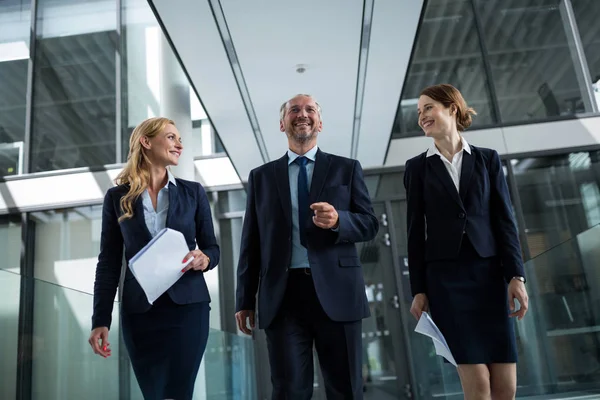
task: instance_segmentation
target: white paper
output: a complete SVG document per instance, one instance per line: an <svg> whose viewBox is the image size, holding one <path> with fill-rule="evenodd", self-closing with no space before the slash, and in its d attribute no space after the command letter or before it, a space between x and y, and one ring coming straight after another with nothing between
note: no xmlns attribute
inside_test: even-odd
<svg viewBox="0 0 600 400"><path fill-rule="evenodd" d="M151 304L174 284L184 274L181 270L192 261L193 257L182 264L183 259L189 251L188 246L182 233L168 228L164 228L151 241L130 260L129 266L134 276L144 291L150 304Z"/></svg>
<svg viewBox="0 0 600 400"><path fill-rule="evenodd" d="M433 342L437 355L441 356L448 360L452 365L457 366L457 365L451 352L443 335L427 312L423 312L415 328L415 332L422 334L431 338Z"/></svg>

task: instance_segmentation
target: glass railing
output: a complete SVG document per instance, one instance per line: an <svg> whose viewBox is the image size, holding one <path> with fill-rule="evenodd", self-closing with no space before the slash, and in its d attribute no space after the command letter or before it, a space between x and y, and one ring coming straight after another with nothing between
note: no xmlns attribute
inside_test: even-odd
<svg viewBox="0 0 600 400"><path fill-rule="evenodd" d="M517 369L518 382L517 399L583 399L600 398L600 226L596 226L529 260L525 265L529 298L529 311L524 319L515 323L519 358ZM429 375L417 370L421 384L427 379L426 387L420 389L419 398L428 399L461 399L463 395L456 369L436 355L431 341L419 337L420 343L430 349Z"/></svg>
<svg viewBox="0 0 600 400"><path fill-rule="evenodd" d="M17 379L30 383L25 390L30 391L32 400L74 399L122 399L143 399L132 371L126 351L120 339L119 305L116 301L113 313L113 322L109 338L113 356L105 359L94 354L87 342L90 330L93 295L39 280L31 280L34 295L28 325L26 308L20 302L21 286L23 278L18 274L0 269L0 394L0 399L5 400L15 399L17 395ZM194 399L256 399L253 344L251 339L211 329L205 354L196 383ZM19 338L19 324L32 327L30 337Z"/></svg>
<svg viewBox="0 0 600 400"><path fill-rule="evenodd" d="M530 314L516 325L520 357L518 368L519 388L518 394L522 396L533 395L549 395L561 393L573 395L600 394L600 226L596 226L543 253L526 263L527 285L530 298Z"/></svg>

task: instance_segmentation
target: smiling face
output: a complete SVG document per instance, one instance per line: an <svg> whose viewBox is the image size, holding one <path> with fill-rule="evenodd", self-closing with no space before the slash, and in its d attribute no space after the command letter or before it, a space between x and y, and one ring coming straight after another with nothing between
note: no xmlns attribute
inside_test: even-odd
<svg viewBox="0 0 600 400"><path fill-rule="evenodd" d="M426 95L422 95L419 99L418 104L418 123L421 128L427 137L439 138L443 136L451 135L456 129L456 107L453 105L446 107L440 102L434 100Z"/></svg>
<svg viewBox="0 0 600 400"><path fill-rule="evenodd" d="M179 159L183 150L180 134L175 126L171 124L167 124L163 130L158 134L151 138L144 136L140 138L141 143L150 162L154 165L165 167L172 165L178 165Z"/></svg>
<svg viewBox="0 0 600 400"><path fill-rule="evenodd" d="M285 132L289 141L294 141L299 144L304 144L317 138L318 133L322 130L322 123L317 103L310 96L296 96L288 102L284 110L284 114L280 122L280 128L281 132Z"/></svg>

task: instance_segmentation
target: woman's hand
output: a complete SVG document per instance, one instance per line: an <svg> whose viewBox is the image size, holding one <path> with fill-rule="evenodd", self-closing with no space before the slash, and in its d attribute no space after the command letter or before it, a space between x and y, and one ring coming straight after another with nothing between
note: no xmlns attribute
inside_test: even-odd
<svg viewBox="0 0 600 400"><path fill-rule="evenodd" d="M108 341L108 335L109 331L107 327L98 327L93 329L91 333L88 341L92 348L95 354L97 354L105 358L109 357L111 354L110 344Z"/></svg>
<svg viewBox="0 0 600 400"><path fill-rule="evenodd" d="M410 311L413 316L418 320L420 319L422 312L428 312L428 300L427 296L423 293L419 293L413 299Z"/></svg>
<svg viewBox="0 0 600 400"><path fill-rule="evenodd" d="M188 253L183 260L182 263L184 263L192 257L194 258L186 267L182 269L182 272L185 272L189 270L205 271L208 267L210 262L210 258L204 254L201 250L193 250Z"/></svg>
<svg viewBox="0 0 600 400"><path fill-rule="evenodd" d="M517 279L512 279L508 286L508 294L509 306L512 313L508 316L513 317L517 317L519 321L524 317L528 309L528 296L527 291L523 282ZM515 297L519 302L521 307L517 310L515 310Z"/></svg>

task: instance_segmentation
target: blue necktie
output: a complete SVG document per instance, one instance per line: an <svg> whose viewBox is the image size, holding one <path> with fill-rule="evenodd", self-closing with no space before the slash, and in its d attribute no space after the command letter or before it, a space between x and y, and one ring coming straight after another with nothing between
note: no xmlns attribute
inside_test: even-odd
<svg viewBox="0 0 600 400"><path fill-rule="evenodd" d="M299 165L298 186L298 206L299 228L300 241L303 247L307 247L306 244L305 227L308 216L309 204L308 195L309 197L308 182L306 166L309 160L306 157L302 156L296 159L297 164Z"/></svg>

